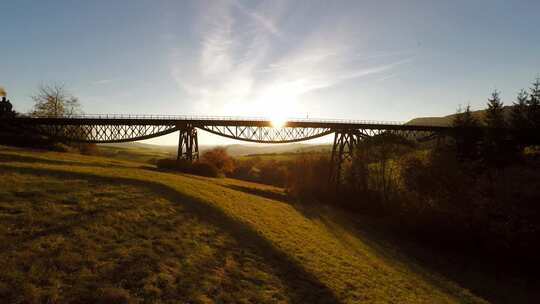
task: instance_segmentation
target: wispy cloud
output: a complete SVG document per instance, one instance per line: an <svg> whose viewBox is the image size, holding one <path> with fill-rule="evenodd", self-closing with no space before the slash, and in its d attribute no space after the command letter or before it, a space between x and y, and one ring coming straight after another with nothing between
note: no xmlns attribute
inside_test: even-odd
<svg viewBox="0 0 540 304"><path fill-rule="evenodd" d="M412 59L411 54L380 53L362 57L358 49L348 43L351 37L340 33L331 35L319 29L314 29L309 35L291 44L287 33L279 28L279 15L260 8L248 9L238 1L206 3L197 33L201 38L196 61L174 60L172 74L180 86L192 101L197 103L200 110L210 114L280 116L292 116L307 112L302 107L301 97L307 93L335 86L358 78L376 75L380 79L388 77L400 66L409 63Z"/></svg>
<svg viewBox="0 0 540 304"><path fill-rule="evenodd" d="M100 79L102 80L97 80L91 83L94 85L102 85L109 84L118 80L119 79Z"/></svg>
<svg viewBox="0 0 540 304"><path fill-rule="evenodd" d="M278 36L282 35L280 31L274 23L274 21L267 17L256 11L250 10L248 9L238 1L232 1L233 5L250 18L254 21L262 28L274 35Z"/></svg>

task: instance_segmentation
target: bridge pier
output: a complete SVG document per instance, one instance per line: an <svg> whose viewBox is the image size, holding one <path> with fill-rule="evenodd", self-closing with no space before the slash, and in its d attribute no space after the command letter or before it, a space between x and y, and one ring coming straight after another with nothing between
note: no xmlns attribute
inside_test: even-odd
<svg viewBox="0 0 540 304"><path fill-rule="evenodd" d="M190 162L194 161L199 159L199 154L197 133L197 129L193 125L189 124L181 127L180 126L179 135L178 152L177 156L177 160L181 159Z"/></svg>
<svg viewBox="0 0 540 304"><path fill-rule="evenodd" d="M359 144L361 137L361 133L357 130L351 129L353 130L336 130L334 140L331 157L330 172L330 183L338 186L341 184L343 164L346 161L352 160L353 157L358 144Z"/></svg>

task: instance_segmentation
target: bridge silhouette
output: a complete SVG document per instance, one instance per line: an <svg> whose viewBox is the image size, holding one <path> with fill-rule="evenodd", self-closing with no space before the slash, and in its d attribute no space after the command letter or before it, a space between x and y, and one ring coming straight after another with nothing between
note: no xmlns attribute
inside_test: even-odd
<svg viewBox="0 0 540 304"><path fill-rule="evenodd" d="M448 135L451 127L423 125L413 125L395 122L327 119L289 119L281 125L274 125L272 120L263 118L206 116L143 115L100 114L102 115L73 115L68 117L30 116L22 116L10 118L12 124L46 136L75 142L96 143L114 143L138 141L157 137L179 131L179 138L177 160L198 161L199 155L197 129L225 137L248 142L268 144L300 142L328 135L334 133L334 138L331 159L332 166L331 178L339 180L342 165L345 160L352 157L353 151L362 139L384 133L390 133L413 140L422 141Z"/></svg>

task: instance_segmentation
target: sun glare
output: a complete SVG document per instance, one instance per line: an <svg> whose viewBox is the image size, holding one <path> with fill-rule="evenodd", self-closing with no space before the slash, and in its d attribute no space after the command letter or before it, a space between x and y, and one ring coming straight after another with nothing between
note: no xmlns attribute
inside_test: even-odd
<svg viewBox="0 0 540 304"><path fill-rule="evenodd" d="M272 126L276 128L280 128L285 127L287 122L285 118L283 117L273 117L271 120L271 122Z"/></svg>

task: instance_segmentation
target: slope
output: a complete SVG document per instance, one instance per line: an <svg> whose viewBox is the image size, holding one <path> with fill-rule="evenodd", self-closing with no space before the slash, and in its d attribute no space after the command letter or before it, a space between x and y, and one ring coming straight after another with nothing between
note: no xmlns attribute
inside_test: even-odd
<svg viewBox="0 0 540 304"><path fill-rule="evenodd" d="M454 283L424 269L390 249L376 247L324 217L306 213L287 202L269 198L279 198L280 189L227 179L215 179L160 172L138 163L95 157L0 147L0 178L5 182L0 184L0 267L5 270L0 276L0 296L18 302L36 299L66 302L84 299L159 302L187 302L202 303L225 302L290 303L480 303L485 302ZM272 193L276 195L264 197L255 193Z"/></svg>

